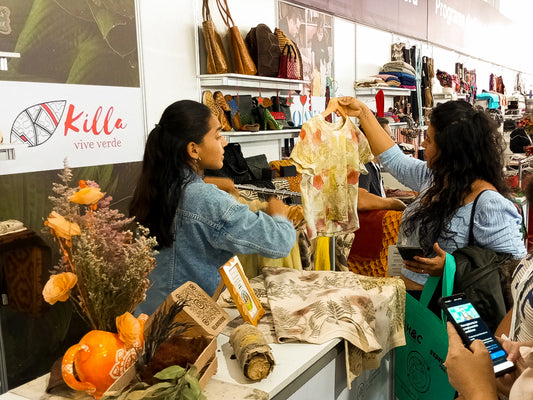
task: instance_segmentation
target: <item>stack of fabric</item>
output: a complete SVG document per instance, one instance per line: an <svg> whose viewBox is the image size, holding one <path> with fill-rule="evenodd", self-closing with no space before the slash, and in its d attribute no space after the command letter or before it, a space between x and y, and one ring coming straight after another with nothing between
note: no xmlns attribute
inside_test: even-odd
<svg viewBox="0 0 533 400"><path fill-rule="evenodd" d="M374 77L382 79L387 85L387 86L398 87L401 85L400 79L395 75L394 75L383 73L379 74L374 76Z"/></svg>
<svg viewBox="0 0 533 400"><path fill-rule="evenodd" d="M383 65L380 71L380 75L381 74L391 75L397 77L401 84L397 87L412 89L412 90L416 89L416 72L414 68L409 64L403 61L392 61Z"/></svg>

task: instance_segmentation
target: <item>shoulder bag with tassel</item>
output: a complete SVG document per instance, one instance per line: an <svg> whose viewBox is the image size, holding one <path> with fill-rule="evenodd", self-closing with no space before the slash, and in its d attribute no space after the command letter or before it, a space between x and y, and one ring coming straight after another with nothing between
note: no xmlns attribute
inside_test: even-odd
<svg viewBox="0 0 533 400"><path fill-rule="evenodd" d="M256 75L257 73L257 69L250 55L243 38L238 28L234 23L228 7L227 0L216 0L218 8L221 14L223 20L229 30L235 70L237 74Z"/></svg>

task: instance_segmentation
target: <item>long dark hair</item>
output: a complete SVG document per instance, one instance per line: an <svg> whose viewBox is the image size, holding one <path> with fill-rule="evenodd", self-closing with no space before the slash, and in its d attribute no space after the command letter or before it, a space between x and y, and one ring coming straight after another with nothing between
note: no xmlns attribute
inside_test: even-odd
<svg viewBox="0 0 533 400"><path fill-rule="evenodd" d="M191 142L201 144L208 130L211 112L208 107L198 102L187 100L182 100L169 105L163 113L159 122L150 133L146 143L141 173L136 185L130 207L130 215L135 216L137 221L150 229L150 233L156 236L159 247L169 247L173 241L173 223L175 212L181 201L184 187L186 183L187 169L190 169L190 158L187 151L187 145Z"/></svg>
<svg viewBox="0 0 533 400"><path fill-rule="evenodd" d="M441 238L453 239L456 234L448 229L453 216L461 206L465 198L471 191L471 184L478 179L485 180L493 185L504 197L509 197L509 190L504 177L504 147L502 135L497 131L498 125L486 112L474 109L469 103L462 101L450 101L433 108L431 115L431 125L434 130L434 140L438 151L431 165L434 180L421 199L419 209L404 220L407 234L419 229L419 238L422 248L427 252L431 251L433 244Z"/></svg>

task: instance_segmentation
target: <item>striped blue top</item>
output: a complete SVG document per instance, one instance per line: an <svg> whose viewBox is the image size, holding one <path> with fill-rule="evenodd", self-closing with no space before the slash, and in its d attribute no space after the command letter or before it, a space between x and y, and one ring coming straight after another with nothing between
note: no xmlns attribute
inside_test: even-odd
<svg viewBox="0 0 533 400"><path fill-rule="evenodd" d="M497 252L511 253L515 258L523 258L527 253L521 233L522 218L514 204L497 192L490 190L484 192L479 198L476 208L473 231L474 237L478 245L490 248ZM378 156L378 159L398 181L415 191L422 193L431 185L432 173L425 162L405 155L398 146L394 146ZM467 246L468 242L469 225L473 201L459 208L450 223L450 230L456 233L453 239L442 239L438 242L440 247L448 253L453 253L456 249ZM417 233L407 237L401 226L396 244L419 246ZM402 273L405 277L423 285L427 279L428 274L419 274L403 268ZM404 216L411 214L419 205L420 196L404 210Z"/></svg>

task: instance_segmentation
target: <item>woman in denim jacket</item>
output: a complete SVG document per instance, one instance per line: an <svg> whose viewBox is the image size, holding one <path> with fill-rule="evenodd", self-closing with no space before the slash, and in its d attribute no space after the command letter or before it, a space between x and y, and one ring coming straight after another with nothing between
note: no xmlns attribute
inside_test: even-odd
<svg viewBox="0 0 533 400"><path fill-rule="evenodd" d="M150 314L175 289L188 281L196 282L208 295L213 295L221 280L217 269L236 253L245 254L257 253L270 258L282 258L289 254L295 242L296 234L292 223L287 219L288 207L280 200L274 198L269 201L267 212L254 213L245 205L240 203L231 195L211 184L205 183L202 179L203 169L219 169L223 167L224 148L228 143L221 134L220 123L207 106L194 101L182 100L172 104L164 111L160 121L150 133L146 144L141 174L137 182L129 212L141 224L149 228L151 234L157 237L159 249L154 270L150 273L151 287L147 293L147 298L136 310Z"/></svg>

